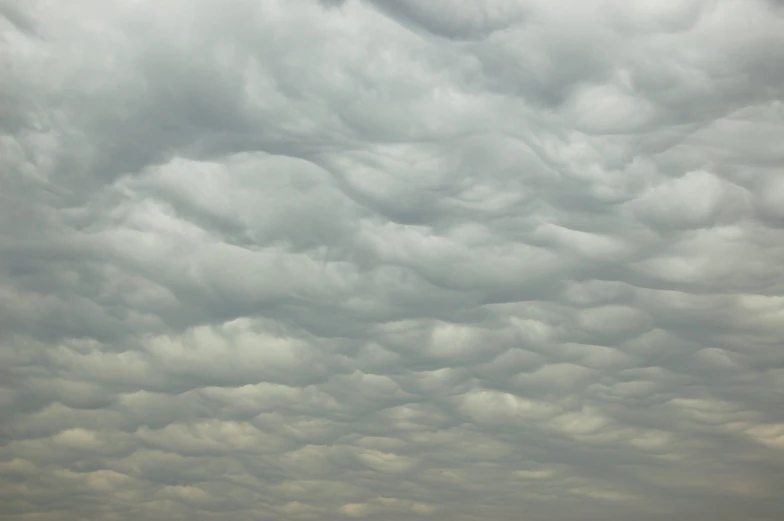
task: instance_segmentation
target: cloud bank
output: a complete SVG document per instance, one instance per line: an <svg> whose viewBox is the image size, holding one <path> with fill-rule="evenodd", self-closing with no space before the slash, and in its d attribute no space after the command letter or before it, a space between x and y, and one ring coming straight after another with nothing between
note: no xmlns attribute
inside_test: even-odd
<svg viewBox="0 0 784 521"><path fill-rule="evenodd" d="M780 3L751 0L584 1L549 0L369 1L80 0L68 2L0 1L0 419L0 519L12 521L219 520L577 520L776 521L784 517L784 176L784 12Z"/></svg>

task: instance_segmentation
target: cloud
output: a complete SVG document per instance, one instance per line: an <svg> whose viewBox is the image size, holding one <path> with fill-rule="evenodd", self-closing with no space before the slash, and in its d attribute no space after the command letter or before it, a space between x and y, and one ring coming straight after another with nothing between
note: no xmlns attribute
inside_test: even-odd
<svg viewBox="0 0 784 521"><path fill-rule="evenodd" d="M396 2L361 0L305 2L81 1L67 3L1 1L0 168L0 518L11 520L259 520L338 519L727 520L774 521L784 514L779 488L784 479L784 357L779 346L784 335L784 186L779 175L784 124L784 18L777 2L757 0Z"/></svg>

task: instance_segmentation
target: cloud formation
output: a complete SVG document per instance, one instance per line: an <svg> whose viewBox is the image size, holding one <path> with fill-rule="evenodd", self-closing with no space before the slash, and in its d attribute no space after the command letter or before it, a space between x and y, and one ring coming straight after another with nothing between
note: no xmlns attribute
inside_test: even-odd
<svg viewBox="0 0 784 521"><path fill-rule="evenodd" d="M0 101L0 519L12 521L407 519L525 521L663 520L778 521L784 516L784 271L784 12L779 2L756 0L641 0L289 1L147 0L48 2L2 0Z"/></svg>

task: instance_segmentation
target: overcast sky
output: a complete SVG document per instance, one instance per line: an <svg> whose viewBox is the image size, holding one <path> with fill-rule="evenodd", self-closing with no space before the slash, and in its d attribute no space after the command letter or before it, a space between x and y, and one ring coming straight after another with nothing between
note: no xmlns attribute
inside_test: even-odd
<svg viewBox="0 0 784 521"><path fill-rule="evenodd" d="M784 518L784 33L784 3L760 0L0 0L0 518L4 521L335 521L355 519L394 521L779 521Z"/></svg>

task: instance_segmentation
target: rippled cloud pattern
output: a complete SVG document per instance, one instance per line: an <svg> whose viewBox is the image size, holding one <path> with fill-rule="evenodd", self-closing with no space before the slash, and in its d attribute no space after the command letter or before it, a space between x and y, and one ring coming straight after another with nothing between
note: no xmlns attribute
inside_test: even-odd
<svg viewBox="0 0 784 521"><path fill-rule="evenodd" d="M781 521L784 513L784 4L770 0L116 0L0 0L0 519L10 521L293 521L297 520L568 521Z"/></svg>

